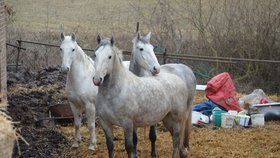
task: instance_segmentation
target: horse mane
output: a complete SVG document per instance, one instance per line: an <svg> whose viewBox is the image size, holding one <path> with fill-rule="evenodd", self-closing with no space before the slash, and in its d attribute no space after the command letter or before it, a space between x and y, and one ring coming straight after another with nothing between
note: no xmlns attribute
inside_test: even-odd
<svg viewBox="0 0 280 158"><path fill-rule="evenodd" d="M112 46L112 49L114 53L115 53L117 58L119 59L120 63L122 63L123 59L123 54L122 50L118 49L116 46Z"/></svg>
<svg viewBox="0 0 280 158"><path fill-rule="evenodd" d="M85 60L89 60L91 64L92 63L94 66L94 62L91 57L89 57L79 45L75 40L74 42L75 46L78 50L76 51L79 51L82 56L83 56Z"/></svg>
<svg viewBox="0 0 280 158"><path fill-rule="evenodd" d="M119 61L122 62L123 60L123 55L122 50L118 49L115 45L111 45L111 41L110 38L106 38L102 39L95 50L96 50L100 47L102 46L109 45L111 46L114 53L116 54L117 58L119 58Z"/></svg>

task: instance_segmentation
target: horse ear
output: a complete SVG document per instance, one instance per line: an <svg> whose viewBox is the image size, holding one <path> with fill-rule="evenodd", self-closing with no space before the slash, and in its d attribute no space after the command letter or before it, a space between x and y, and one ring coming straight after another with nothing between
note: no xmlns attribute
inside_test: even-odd
<svg viewBox="0 0 280 158"><path fill-rule="evenodd" d="M99 34L98 33L97 40L97 44L100 44L101 40L101 38Z"/></svg>
<svg viewBox="0 0 280 158"><path fill-rule="evenodd" d="M146 35L145 39L146 38L148 42L150 42L151 34L151 32L150 32Z"/></svg>
<svg viewBox="0 0 280 158"><path fill-rule="evenodd" d="M76 40L75 35L74 33L71 33L71 38L74 42Z"/></svg>
<svg viewBox="0 0 280 158"><path fill-rule="evenodd" d="M114 37L112 36L110 40L112 47L114 44Z"/></svg>
<svg viewBox="0 0 280 158"><path fill-rule="evenodd" d="M61 41L63 41L65 38L65 36L63 32L61 32L60 39L61 37Z"/></svg>

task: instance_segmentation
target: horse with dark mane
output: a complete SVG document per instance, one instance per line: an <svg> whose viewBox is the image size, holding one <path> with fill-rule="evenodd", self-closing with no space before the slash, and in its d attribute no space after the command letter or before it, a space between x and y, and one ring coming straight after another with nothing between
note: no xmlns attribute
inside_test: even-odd
<svg viewBox="0 0 280 158"><path fill-rule="evenodd" d="M171 132L173 143L172 157L175 158L178 150L181 156L186 147L183 146L185 135L186 116L188 115L187 99L185 94L188 94L188 89L184 81L179 77L170 73L160 73L156 76L144 77L140 77L136 76L125 68L122 62L122 53L114 44L114 38L101 40L99 35L97 39L98 46L95 52L95 74L93 80L95 85L99 86L96 105L97 113L100 119L100 123L105 133L107 146L110 158L114 157L113 132L112 126L115 125L122 127L124 131L125 141L125 148L129 157L137 157L136 152L136 143L133 138L133 132L135 128L154 125L162 120L164 125ZM160 65L157 63L153 63L153 68Z"/></svg>

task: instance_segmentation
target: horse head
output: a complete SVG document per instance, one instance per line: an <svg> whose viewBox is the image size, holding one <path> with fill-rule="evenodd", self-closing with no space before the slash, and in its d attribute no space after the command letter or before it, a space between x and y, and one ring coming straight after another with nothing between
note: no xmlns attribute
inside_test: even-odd
<svg viewBox="0 0 280 158"><path fill-rule="evenodd" d="M70 71L71 65L74 59L75 59L75 55L77 50L77 45L74 33L73 33L69 36L65 36L63 32L61 34L61 41L60 50L62 61L62 66L61 64L62 71L67 73L68 72Z"/></svg>
<svg viewBox="0 0 280 158"><path fill-rule="evenodd" d="M145 70L149 71L154 75L159 73L160 71L160 66L153 50L154 48L152 44L150 42L151 32L150 32L145 36L141 36L139 32L138 32L136 37L132 40L133 44L133 49L132 56L134 61L138 64Z"/></svg>
<svg viewBox="0 0 280 158"><path fill-rule="evenodd" d="M94 76L93 78L93 82L96 86L100 86L103 83L104 79L105 76L110 74L111 73L112 73L113 68L113 64L115 57L116 59L116 54L114 51L114 37L102 39L101 38L98 34L97 41L97 47L95 50L95 62L94 66L96 71Z"/></svg>

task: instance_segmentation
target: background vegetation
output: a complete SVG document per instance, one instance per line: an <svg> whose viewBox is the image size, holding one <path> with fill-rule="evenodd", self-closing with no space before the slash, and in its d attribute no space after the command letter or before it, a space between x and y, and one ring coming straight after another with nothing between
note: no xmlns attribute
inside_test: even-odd
<svg viewBox="0 0 280 158"><path fill-rule="evenodd" d="M95 39L98 33L105 37L114 35L116 39L118 48L127 50L131 50L131 41L135 34L136 22L140 21L140 32L145 33L152 32L152 43L162 48L166 48L168 53L215 56L274 60L280 60L280 0L179 0L113 0L97 0L93 1L89 0L46 0L42 1L32 0L7 0L7 5L9 9L7 32L7 41L16 45L16 40L20 39L37 41L56 44L60 43L59 37L60 25L63 24L65 33L75 32L77 36L77 40L83 48L95 48L96 43ZM170 60L168 62L183 62L191 67L195 71L199 84L206 84L210 78L224 71L228 71L231 75L239 92L250 92L257 88L261 88L268 93L280 93L280 64L273 64L246 62L238 62L234 64L196 61ZM22 46L28 49L21 54L21 61L24 66L37 69L43 67L60 63L58 55L58 49L44 47L25 44ZM8 61L10 64L15 62L15 49L8 47ZM90 55L93 52L86 52Z"/></svg>

